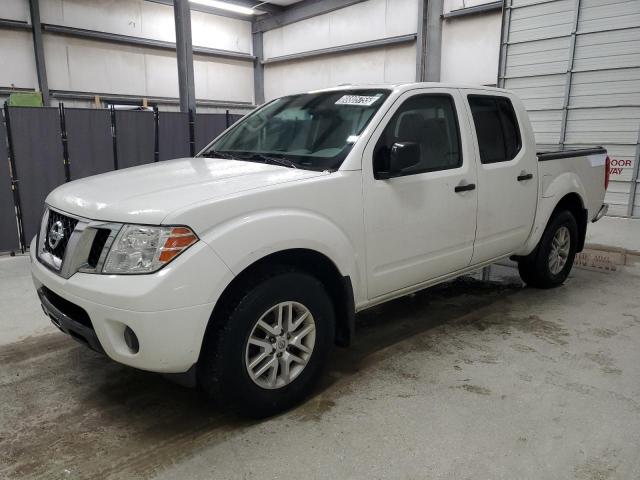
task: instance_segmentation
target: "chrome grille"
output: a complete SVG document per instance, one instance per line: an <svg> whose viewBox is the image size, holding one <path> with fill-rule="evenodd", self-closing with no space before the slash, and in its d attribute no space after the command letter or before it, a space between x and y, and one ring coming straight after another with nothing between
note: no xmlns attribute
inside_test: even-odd
<svg viewBox="0 0 640 480"><path fill-rule="evenodd" d="M72 234L78 222L75 218L69 217L58 212L51 210L48 217L47 224L45 228L45 233L44 250L61 260L63 259L68 244Z"/></svg>
<svg viewBox="0 0 640 480"><path fill-rule="evenodd" d="M107 254L113 241L123 224L91 220L63 213L47 207L41 223L37 244L37 256L38 260L64 278L68 278L77 272L88 273L100 273Z"/></svg>

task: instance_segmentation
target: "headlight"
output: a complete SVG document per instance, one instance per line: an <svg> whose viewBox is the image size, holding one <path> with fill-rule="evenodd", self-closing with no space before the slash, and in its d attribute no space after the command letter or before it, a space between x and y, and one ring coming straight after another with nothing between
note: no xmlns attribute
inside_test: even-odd
<svg viewBox="0 0 640 480"><path fill-rule="evenodd" d="M102 272L108 274L139 274L155 272L175 258L199 239L190 228L184 227L129 225L124 225L118 234L111 247L103 268Z"/></svg>

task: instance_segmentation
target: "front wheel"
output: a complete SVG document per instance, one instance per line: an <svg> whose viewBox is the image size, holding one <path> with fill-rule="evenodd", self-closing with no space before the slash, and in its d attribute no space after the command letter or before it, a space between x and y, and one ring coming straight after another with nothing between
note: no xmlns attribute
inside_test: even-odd
<svg viewBox="0 0 640 480"><path fill-rule="evenodd" d="M267 416L286 409L302 400L310 392L320 376L333 340L335 323L333 305L324 285L318 280L305 272L277 269L251 285L247 285L220 318L213 318L214 327L208 332L199 364L198 379L201 386L209 396L240 411L243 415L258 418Z"/></svg>
<svg viewBox="0 0 640 480"><path fill-rule="evenodd" d="M561 285L569 275L574 262L578 240L578 231L576 219L570 211L560 211L549 222L536 249L526 257L522 257L518 262L519 273L523 281L529 286L539 288L552 288Z"/></svg>

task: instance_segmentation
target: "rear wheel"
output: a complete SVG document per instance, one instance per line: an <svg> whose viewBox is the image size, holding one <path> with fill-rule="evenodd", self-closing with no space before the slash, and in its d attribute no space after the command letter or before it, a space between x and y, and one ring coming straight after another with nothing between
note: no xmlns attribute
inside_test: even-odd
<svg viewBox="0 0 640 480"><path fill-rule="evenodd" d="M208 331L198 368L198 381L205 392L214 400L229 405L244 415L257 418L268 416L286 409L302 400L310 392L320 376L333 340L335 319L332 302L323 284L313 276L301 271L288 271L283 267L246 286L214 321L214 326Z"/></svg>
<svg viewBox="0 0 640 480"><path fill-rule="evenodd" d="M527 285L538 288L551 288L561 285L569 275L574 262L578 240L578 229L576 220L572 213L565 210L557 213L549 222L535 250L527 256L521 258L518 262L519 273L522 279Z"/></svg>

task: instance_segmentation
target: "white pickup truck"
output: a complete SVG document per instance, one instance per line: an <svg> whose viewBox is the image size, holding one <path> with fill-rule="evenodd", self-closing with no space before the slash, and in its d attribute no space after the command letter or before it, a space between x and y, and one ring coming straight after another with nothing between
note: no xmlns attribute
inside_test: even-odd
<svg viewBox="0 0 640 480"><path fill-rule="evenodd" d="M537 154L531 126L521 100L506 90L428 83L396 85L349 86L284 97L265 104L226 130L194 158L185 158L116 171L68 183L54 190L47 198L41 228L30 249L34 281L46 314L59 329L125 365L192 379L213 399L224 401L255 417L283 410L303 398L317 381L333 343L346 347L354 336L354 315L360 310L447 280L506 257L516 258L523 281L534 288L560 286L571 270L575 254L583 248L587 224L606 213L603 201L608 180L608 156L603 148Z"/></svg>

